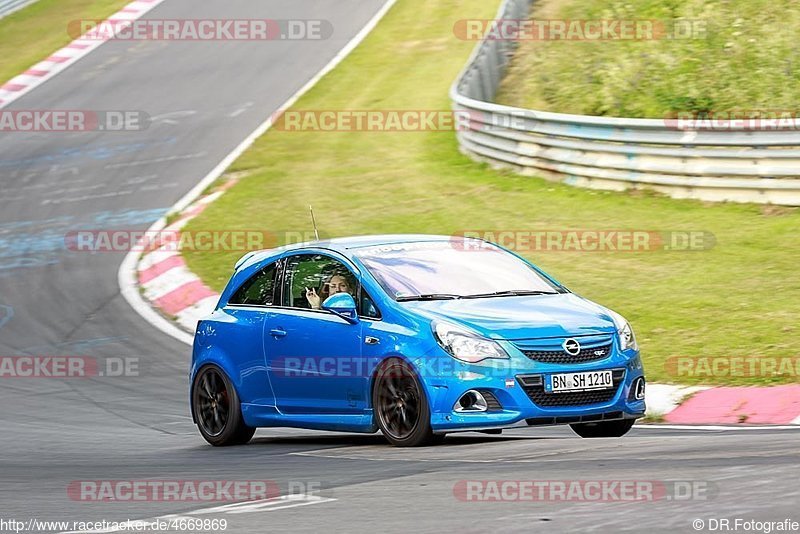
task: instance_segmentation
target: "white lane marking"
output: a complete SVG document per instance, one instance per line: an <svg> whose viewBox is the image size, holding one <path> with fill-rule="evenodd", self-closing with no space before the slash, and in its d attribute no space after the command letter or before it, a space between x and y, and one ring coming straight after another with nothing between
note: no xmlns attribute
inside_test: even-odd
<svg viewBox="0 0 800 534"><path fill-rule="evenodd" d="M330 498L314 502L306 502L291 504L275 507L266 511L275 511L287 509L296 507L309 505L314 504L318 504L331 501L335 501L337 499ZM241 512L236 512L239 513Z"/></svg>
<svg viewBox="0 0 800 534"><path fill-rule="evenodd" d="M171 514L143 519L130 520L131 524L144 523L151 523L156 521L175 522L195 520L197 515L218 514L235 514L269 512L273 512L286 509L335 501L338 499L311 495L285 495L280 497L234 503L177 514ZM62 532L59 534L107 534L126 530L125 520L123 524L115 528L99 530L79 530Z"/></svg>
<svg viewBox="0 0 800 534"><path fill-rule="evenodd" d="M240 115L246 111L249 110L247 109L251 107L255 104L252 102L247 102L233 112L228 115L229 117L234 118Z"/></svg>
<svg viewBox="0 0 800 534"><path fill-rule="evenodd" d="M84 202L88 200L93 200L119 197L129 195L137 192L133 190L121 190L119 191L114 191L89 195L84 195L72 197L52 198L46 198L41 201L39 205L57 205L67 203L71 203Z"/></svg>
<svg viewBox="0 0 800 534"><path fill-rule="evenodd" d="M7 191L17 192L41 189L48 189L52 188L53 184L51 181L46 183L39 183L27 185L19 187L8 187ZM69 186L81 183L85 183L86 179L79 179L75 180L59 180L58 183L61 186ZM45 176L45 174L32 173L23 180L28 181L29 178Z"/></svg>
<svg viewBox="0 0 800 534"><path fill-rule="evenodd" d="M7 82L0 80L0 110L14 101L50 80L82 59L111 39L102 40L88 37L84 34L66 46L56 51L23 73L16 76ZM133 21L138 19L165 0L135 0L122 8L107 19ZM26 73L30 71L38 71L40 75L31 75ZM13 90L7 87L16 86Z"/></svg>
<svg viewBox="0 0 800 534"><path fill-rule="evenodd" d="M334 501L337 499L312 495L285 495L279 497L228 504L192 512L194 514L201 515L218 513L237 514L258 512L265 511L273 511L301 506L324 503L325 502Z"/></svg>
<svg viewBox="0 0 800 534"><path fill-rule="evenodd" d="M108 170L112 169L127 168L136 166L149 165L156 163L161 163L171 161L175 161L199 158L205 156L206 152L204 151L190 154L167 156L145 160L140 160L106 165L104 169Z"/></svg>
<svg viewBox="0 0 800 534"><path fill-rule="evenodd" d="M160 183L153 183L146 185L142 185L139 189L140 192L159 190L162 190L167 188L171 188L178 187L180 184L177 182L162 182Z"/></svg>
<svg viewBox="0 0 800 534"><path fill-rule="evenodd" d="M151 174L147 175L139 176L136 177L125 179L124 183L127 185L138 185L152 180L158 178L159 174Z"/></svg>
<svg viewBox="0 0 800 534"><path fill-rule="evenodd" d="M124 298L139 315L152 326L164 333L190 346L193 344L193 335L186 332L178 327L159 313L146 302L140 293L138 287L138 274L136 268L138 260L141 255L141 251L133 250L125 256L118 272L118 284ZM156 225L150 226L149 232L159 231L164 227L165 219L161 219L160 226Z"/></svg>
<svg viewBox="0 0 800 534"><path fill-rule="evenodd" d="M192 189L173 206L169 213L181 212L200 196L208 186L218 179L233 162L262 135L272 126L273 118L290 107L351 53L377 25L397 0L388 0L373 17L339 52L336 56L268 118L213 169ZM118 273L118 283L122 295L131 307L150 324L164 333L189 345L193 344L193 335L186 332L151 308L150 304L144 300L137 287L136 266L142 252L134 250L128 253L120 266ZM166 226L166 216L149 227L150 232L158 232Z"/></svg>
<svg viewBox="0 0 800 534"><path fill-rule="evenodd" d="M150 118L150 122L154 124L160 122L166 124L173 125L179 123L179 119L183 119L197 114L197 111L193 110L185 110L181 111L177 111L169 112L155 116Z"/></svg>

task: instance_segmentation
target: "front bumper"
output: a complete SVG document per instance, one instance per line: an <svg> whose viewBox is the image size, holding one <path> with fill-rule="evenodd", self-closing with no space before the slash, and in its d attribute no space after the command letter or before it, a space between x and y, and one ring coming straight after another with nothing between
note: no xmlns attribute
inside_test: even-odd
<svg viewBox="0 0 800 534"><path fill-rule="evenodd" d="M639 418L644 416L646 407L644 399L636 399L635 383L638 379L645 380L637 352L628 351L627 355L617 352L602 361L576 365L544 364L516 360L519 366L509 365L504 370L491 363L487 365L466 365L449 377L425 381L431 408L431 426L436 433L492 429L519 426L552 425ZM570 393L548 393L543 389L548 374L612 370L614 379L613 388ZM477 390L482 393L487 393L496 399L497 403L491 402L488 410L479 412L456 412L453 407L467 390Z"/></svg>

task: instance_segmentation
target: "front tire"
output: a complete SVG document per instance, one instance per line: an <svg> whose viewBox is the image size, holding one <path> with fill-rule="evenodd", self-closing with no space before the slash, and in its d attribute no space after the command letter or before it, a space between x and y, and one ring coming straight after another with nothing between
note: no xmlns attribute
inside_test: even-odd
<svg viewBox="0 0 800 534"><path fill-rule="evenodd" d="M393 358L382 363L377 372L372 393L372 402L377 423L382 433L392 445L400 447L412 447L441 442L445 436L433 434L430 422L430 409L422 385L410 365L401 359Z"/></svg>
<svg viewBox="0 0 800 534"><path fill-rule="evenodd" d="M570 426L574 432L583 438L621 437L628 433L635 423L635 419L625 419L621 420L593 423L571 424Z"/></svg>
<svg viewBox="0 0 800 534"><path fill-rule="evenodd" d="M204 439L213 446L225 446L245 444L251 439L256 429L245 425L241 412L241 405L236 391L231 382L222 370L215 366L209 365L200 369L196 375L192 389L192 406L193 414L199 430Z"/></svg>

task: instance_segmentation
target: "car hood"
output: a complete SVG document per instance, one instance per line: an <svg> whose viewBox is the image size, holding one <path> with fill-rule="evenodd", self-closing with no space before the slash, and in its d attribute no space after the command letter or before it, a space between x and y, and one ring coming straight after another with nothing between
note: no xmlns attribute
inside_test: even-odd
<svg viewBox="0 0 800 534"><path fill-rule="evenodd" d="M606 308L571 293L564 294L429 301L413 301L404 303L405 307L431 319L445 320L463 325L489 338L511 340L592 335L615 332L615 326Z"/></svg>

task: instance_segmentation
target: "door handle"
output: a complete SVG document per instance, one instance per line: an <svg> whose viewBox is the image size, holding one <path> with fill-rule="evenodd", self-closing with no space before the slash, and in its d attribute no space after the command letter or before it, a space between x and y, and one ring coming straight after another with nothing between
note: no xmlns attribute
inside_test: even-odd
<svg viewBox="0 0 800 534"><path fill-rule="evenodd" d="M285 337L287 334L287 332L281 328L270 329L270 335L276 338Z"/></svg>
<svg viewBox="0 0 800 534"><path fill-rule="evenodd" d="M375 345L380 343L380 341L378 338L370 336L366 336L365 341L365 343L371 345Z"/></svg>

